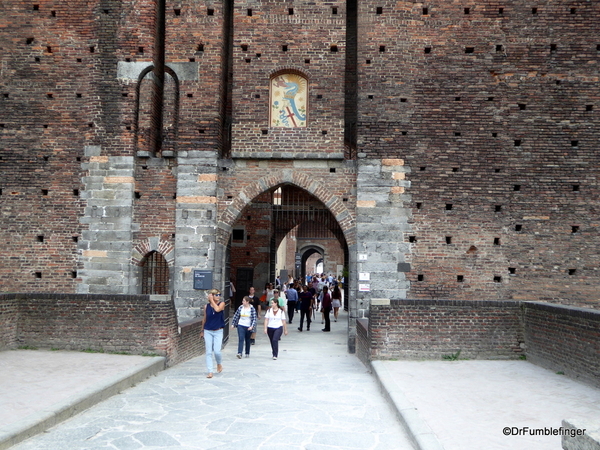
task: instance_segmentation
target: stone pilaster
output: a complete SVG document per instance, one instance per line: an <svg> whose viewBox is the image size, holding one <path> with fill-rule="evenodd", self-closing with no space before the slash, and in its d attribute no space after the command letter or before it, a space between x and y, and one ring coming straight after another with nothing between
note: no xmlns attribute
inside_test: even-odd
<svg viewBox="0 0 600 450"><path fill-rule="evenodd" d="M404 233L409 230L408 222L410 210L403 205L408 199L404 192L409 183L405 179L406 170L403 160L397 159L369 160L359 158L357 184L357 226L356 273L350 276L356 283L355 289L356 295L356 310L357 318L367 317L371 298L405 299L408 286L405 274L408 266L405 258L409 251L408 245L404 243Z"/></svg>
<svg viewBox="0 0 600 450"><path fill-rule="evenodd" d="M101 146L86 146L84 155L89 158L89 162L82 164L87 173L83 179L84 189L81 193L81 197L86 200L85 213L80 222L88 227L82 233L82 237L79 242L80 264L84 267L78 272L82 282L77 285L77 293L136 294L137 276L132 276L131 256L133 224L132 225L134 188L134 157L101 156Z"/></svg>

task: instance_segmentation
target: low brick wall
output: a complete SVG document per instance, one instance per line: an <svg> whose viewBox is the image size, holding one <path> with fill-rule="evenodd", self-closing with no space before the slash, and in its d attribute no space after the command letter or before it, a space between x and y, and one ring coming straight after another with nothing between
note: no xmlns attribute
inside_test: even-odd
<svg viewBox="0 0 600 450"><path fill-rule="evenodd" d="M199 320L178 326L176 313L172 298L153 300L154 296L141 295L20 294L0 294L0 321L17 331L10 333L2 332L1 348L16 348L20 346L74 350L85 350L139 354L156 354L167 357L167 363L171 365L204 353L204 344L201 338Z"/></svg>
<svg viewBox="0 0 600 450"><path fill-rule="evenodd" d="M368 355L360 357L368 366L369 361L383 359L438 359L456 354L460 350L460 358L488 359L517 358L524 354L530 362L562 372L571 377L600 387L600 311L569 306L535 302L488 301L393 300L386 304L375 304L371 306L370 316L367 324L361 322L357 327L357 348L368 349ZM368 329L368 333L360 332L361 328Z"/></svg>
<svg viewBox="0 0 600 450"><path fill-rule="evenodd" d="M0 301L0 349L13 347L17 337L18 311L18 301L15 299L8 299L5 301Z"/></svg>
<svg viewBox="0 0 600 450"><path fill-rule="evenodd" d="M529 361L556 371L562 371L567 375L595 385L600 386L600 311L575 307L535 302L525 302L525 310L524 333L527 346L527 357Z"/></svg>
<svg viewBox="0 0 600 450"><path fill-rule="evenodd" d="M522 311L520 302L508 301L471 301L417 300L392 300L389 305L372 305L369 320L370 359L439 359L445 356L451 357L460 351L460 357L475 359L514 359L523 354L523 335L521 321Z"/></svg>

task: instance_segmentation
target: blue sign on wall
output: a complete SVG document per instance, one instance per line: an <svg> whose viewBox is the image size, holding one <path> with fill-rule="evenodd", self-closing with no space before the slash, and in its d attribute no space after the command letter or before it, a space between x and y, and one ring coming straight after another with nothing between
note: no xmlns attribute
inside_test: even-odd
<svg viewBox="0 0 600 450"><path fill-rule="evenodd" d="M203 290L207 290L212 289L213 279L211 271L205 270L194 270L194 289Z"/></svg>

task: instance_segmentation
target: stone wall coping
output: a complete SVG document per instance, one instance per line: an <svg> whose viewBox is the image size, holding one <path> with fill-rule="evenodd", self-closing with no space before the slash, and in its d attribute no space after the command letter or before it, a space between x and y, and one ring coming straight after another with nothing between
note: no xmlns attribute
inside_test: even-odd
<svg viewBox="0 0 600 450"><path fill-rule="evenodd" d="M344 153L340 152L329 153L323 152L287 152L283 151L273 152L251 152L233 151L231 154L232 159L309 159L325 159L340 160L345 159Z"/></svg>
<svg viewBox="0 0 600 450"><path fill-rule="evenodd" d="M541 302L534 302L528 301L523 303L527 309L532 309L561 314L588 319L600 322L600 310L573 306Z"/></svg>
<svg viewBox="0 0 600 450"><path fill-rule="evenodd" d="M8 293L4 294L0 294L0 300L10 300L14 299L19 300L27 300L31 299L50 300L58 299L69 300L100 300L105 299L113 301L150 301L154 302L158 300L152 299L150 295L142 294L129 295L115 294L90 294L48 293ZM162 303L165 301L159 301L158 302Z"/></svg>
<svg viewBox="0 0 600 450"><path fill-rule="evenodd" d="M453 300L431 299L391 299L389 305L390 306L442 306L446 307L451 306L461 307L468 306L477 308L478 307L493 307L497 306L504 307L519 307L524 303L520 301L502 300L494 301L496 300ZM372 304L372 307L377 307L377 304Z"/></svg>

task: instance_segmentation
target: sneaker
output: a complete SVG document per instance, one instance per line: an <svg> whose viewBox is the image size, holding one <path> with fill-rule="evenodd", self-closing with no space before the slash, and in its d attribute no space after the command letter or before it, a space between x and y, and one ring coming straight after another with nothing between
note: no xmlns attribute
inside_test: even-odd
<svg viewBox="0 0 600 450"><path fill-rule="evenodd" d="M245 358L249 358L249 354L245 354Z"/></svg>
<svg viewBox="0 0 600 450"><path fill-rule="evenodd" d="M242 354L240 353L239 353L236 355L238 359L241 359L242 358Z"/></svg>
<svg viewBox="0 0 600 450"><path fill-rule="evenodd" d="M302 329L300 328L298 328L298 331L302 332Z"/></svg>
<svg viewBox="0 0 600 450"><path fill-rule="evenodd" d="M274 355L273 360L277 360L277 356L276 358Z"/></svg>
<svg viewBox="0 0 600 450"><path fill-rule="evenodd" d="M255 345L255 339L251 339L251 345Z"/></svg>

